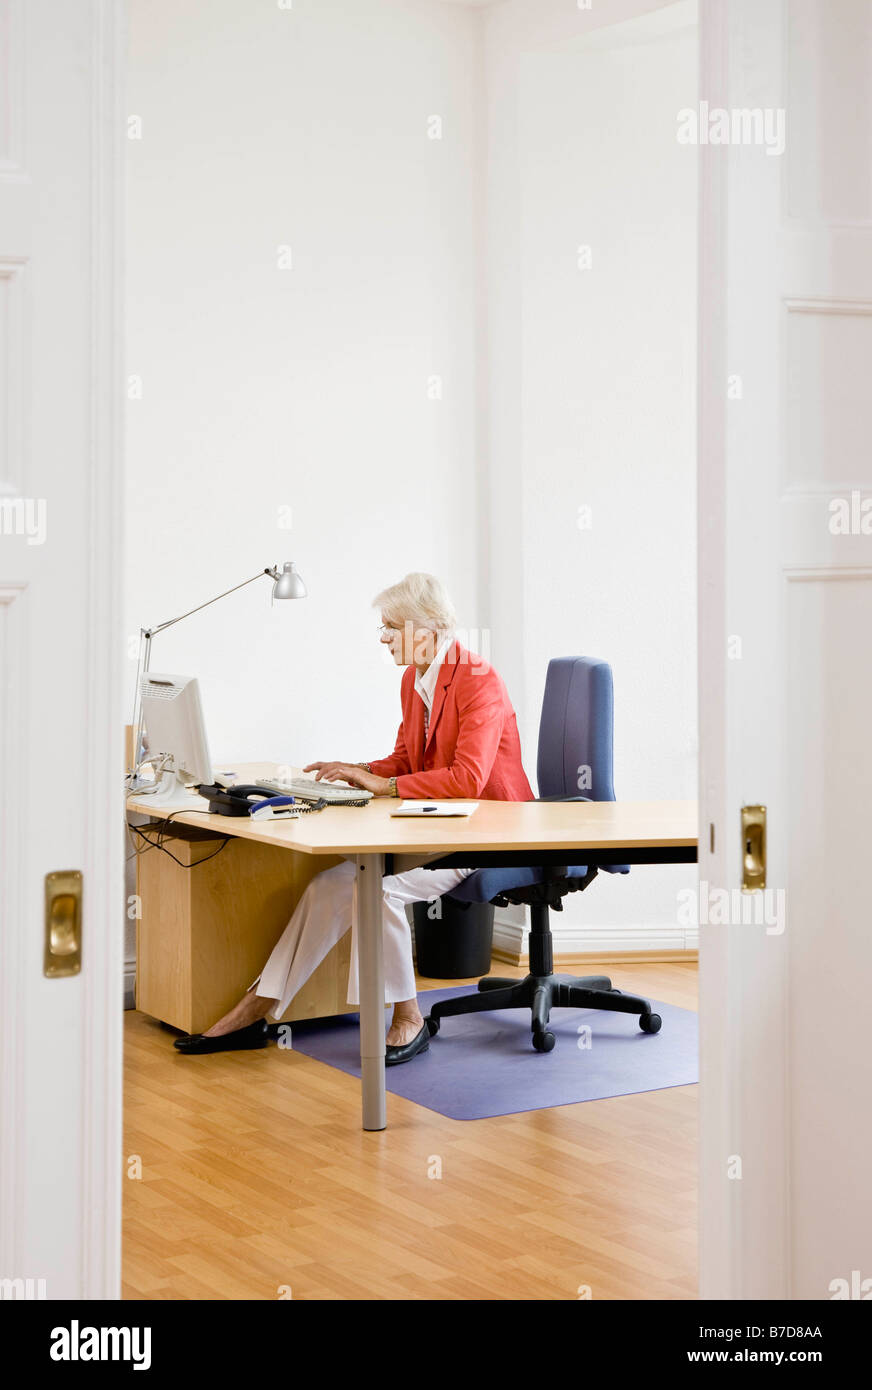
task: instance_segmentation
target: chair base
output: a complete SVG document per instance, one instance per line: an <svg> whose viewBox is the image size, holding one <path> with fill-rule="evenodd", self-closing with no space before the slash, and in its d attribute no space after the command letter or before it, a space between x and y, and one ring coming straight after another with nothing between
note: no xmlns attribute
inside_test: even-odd
<svg viewBox="0 0 872 1390"><path fill-rule="evenodd" d="M431 1038L435 1035L443 1018L471 1013L511 1008L531 1008L532 1043L535 1050L545 1052L552 1050L556 1036L547 1028L551 1009L556 1007L590 1009L637 1014L643 1032L656 1033L661 1027L660 1015L652 1013L650 1003L644 999L612 988L610 978L601 976L581 977L553 973L544 975L529 974L522 980L490 977L478 981L479 994L441 1001L435 1004L426 1019Z"/></svg>

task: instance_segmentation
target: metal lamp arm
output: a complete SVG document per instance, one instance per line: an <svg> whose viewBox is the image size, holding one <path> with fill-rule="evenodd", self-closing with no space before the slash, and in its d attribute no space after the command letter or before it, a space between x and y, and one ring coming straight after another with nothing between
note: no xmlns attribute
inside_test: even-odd
<svg viewBox="0 0 872 1390"><path fill-rule="evenodd" d="M140 628L140 650L137 671L132 728L133 738L133 767L130 775L136 780L141 766L142 738L141 693L140 689L141 677L150 669L151 645L152 637L228 595L264 576L278 580L279 574L276 567L267 567L250 578L181 615L151 628Z"/></svg>
<svg viewBox="0 0 872 1390"><path fill-rule="evenodd" d="M151 628L142 628L142 636L149 639L154 635L170 627L228 595L264 576L268 576L275 580L279 577L276 569L267 567L250 578L181 615Z"/></svg>

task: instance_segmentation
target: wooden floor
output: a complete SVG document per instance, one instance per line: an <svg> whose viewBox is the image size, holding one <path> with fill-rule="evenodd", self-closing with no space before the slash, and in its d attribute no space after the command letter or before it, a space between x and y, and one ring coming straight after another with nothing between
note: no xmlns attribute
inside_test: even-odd
<svg viewBox="0 0 872 1390"><path fill-rule="evenodd" d="M123 1297L152 1299L439 1300L690 1299L696 1297L696 1086L680 1087L476 1121L454 1121L389 1093L388 1130L374 1134L360 1130L360 1082L311 1058L272 1046L260 1052L182 1058L173 1051L172 1034L139 1012L126 1015L125 1151L128 1172L142 1171L124 1182ZM611 972L620 987L685 1007L696 1007L696 967L690 963L616 965ZM500 963L495 974L524 974ZM440 1161L442 1178L429 1177Z"/></svg>

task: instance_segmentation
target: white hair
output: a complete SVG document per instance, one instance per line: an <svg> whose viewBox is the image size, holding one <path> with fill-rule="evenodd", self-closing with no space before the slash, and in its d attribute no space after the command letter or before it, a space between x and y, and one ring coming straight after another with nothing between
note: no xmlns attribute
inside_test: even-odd
<svg viewBox="0 0 872 1390"><path fill-rule="evenodd" d="M379 593L373 601L373 606L379 608L385 620L397 626L402 626L410 620L415 627L432 630L442 637L454 631L456 624L456 616L452 602L443 584L433 575L422 572L413 572L406 575L402 580Z"/></svg>

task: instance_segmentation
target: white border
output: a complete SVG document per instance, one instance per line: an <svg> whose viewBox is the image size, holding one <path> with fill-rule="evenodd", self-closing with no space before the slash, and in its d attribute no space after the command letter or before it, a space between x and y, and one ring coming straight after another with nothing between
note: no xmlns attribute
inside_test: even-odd
<svg viewBox="0 0 872 1390"><path fill-rule="evenodd" d="M92 91L91 381L90 520L87 668L88 694L87 761L89 773L83 808L87 823L84 918L90 939L83 952L84 1020L82 1289L84 1299L119 1299L121 1284L121 1221L123 1026L122 999L123 959L123 793L119 772L123 758L122 686L123 672L122 612L123 438L122 278L124 161L123 114L125 7L116 0L93 0Z"/></svg>
<svg viewBox="0 0 872 1390"><path fill-rule="evenodd" d="M3 1049L0 1070L0 1116L15 1116L24 1102L24 1063L17 1017L19 1001L25 997L24 952L19 924L24 894L20 840L22 775L19 750L27 747L27 703L20 698L20 680L8 679L10 671L26 672L29 668L26 651L26 580L0 582L0 791L2 843L0 847L0 916L7 925L0 933L0 1043ZM23 1127L14 1124L0 1126L0 1274L21 1269L18 1193L23 1167Z"/></svg>

